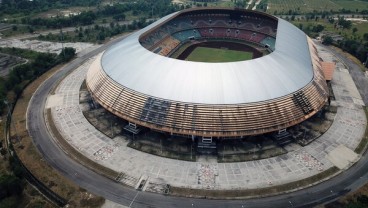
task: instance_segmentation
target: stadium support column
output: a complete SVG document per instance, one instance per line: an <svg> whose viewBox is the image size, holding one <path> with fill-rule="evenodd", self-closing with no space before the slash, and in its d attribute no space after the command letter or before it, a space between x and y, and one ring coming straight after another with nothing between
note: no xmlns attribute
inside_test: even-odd
<svg viewBox="0 0 368 208"><path fill-rule="evenodd" d="M191 146L191 161L193 158L193 144L195 141L195 137L196 136L192 135Z"/></svg>

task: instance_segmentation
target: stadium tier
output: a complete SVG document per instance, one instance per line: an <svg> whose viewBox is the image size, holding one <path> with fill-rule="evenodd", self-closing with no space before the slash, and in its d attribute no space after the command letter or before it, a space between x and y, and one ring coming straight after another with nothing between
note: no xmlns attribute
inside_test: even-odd
<svg viewBox="0 0 368 208"><path fill-rule="evenodd" d="M261 134L280 130L297 124L316 114L326 103L328 96L328 89L321 68L320 60L312 41L301 31L290 23L276 17L259 12L239 9L201 8L185 10L169 15L117 43L98 56L87 73L86 84L95 101L114 114L136 125L171 134L193 136L227 138ZM253 45L257 47L269 49L268 53L250 60L218 63L209 63L181 60L169 57L176 51L180 51L180 47L184 45L188 46L211 41L226 41L219 44L222 50L227 42Z"/></svg>

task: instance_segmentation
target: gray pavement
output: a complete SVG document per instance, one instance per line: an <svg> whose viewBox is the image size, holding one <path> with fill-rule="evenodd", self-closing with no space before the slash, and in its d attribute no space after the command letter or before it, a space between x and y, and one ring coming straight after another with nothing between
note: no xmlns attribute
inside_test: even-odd
<svg viewBox="0 0 368 208"><path fill-rule="evenodd" d="M333 54L334 54L338 62L339 62L343 61L351 76L366 106L368 105L368 78L362 70L360 66L359 66L354 62L345 56L343 54L341 51L337 51L332 48L329 47L324 49ZM367 70L366 73L367 75Z"/></svg>
<svg viewBox="0 0 368 208"><path fill-rule="evenodd" d="M125 138L117 137L112 140L93 127L83 116L79 102L79 90L89 66L93 62L93 58L75 70L61 82L56 91L56 96L62 98L63 102L56 102L51 106L54 122L65 139L74 147L86 156L102 165L129 176L129 181L120 181L134 187L142 177L148 178L148 186L158 179L164 183L179 187L205 189L214 189L219 190L264 188L300 180L317 174L334 166L328 156L330 152L342 145L352 150L356 148L362 138L367 122L362 106L363 102L347 69L343 64L338 63L332 84L336 100L332 104L338 107L335 119L331 127L326 133L306 147L289 148L295 150L283 155L262 160L233 163L218 163L214 161L204 161L192 162L173 160L152 155L129 148ZM321 57L328 62L336 59L323 48L319 48ZM52 103L52 98L47 102Z"/></svg>

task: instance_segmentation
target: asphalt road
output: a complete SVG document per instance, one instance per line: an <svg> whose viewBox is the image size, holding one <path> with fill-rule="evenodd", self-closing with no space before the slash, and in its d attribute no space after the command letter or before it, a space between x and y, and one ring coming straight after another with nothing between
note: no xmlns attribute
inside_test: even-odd
<svg viewBox="0 0 368 208"><path fill-rule="evenodd" d="M48 163L62 174L80 186L95 194L99 195L107 199L127 206L136 207L157 207L161 208L168 207L236 207L257 207L261 208L270 207L274 208L281 207L311 207L335 199L351 190L355 190L365 184L368 178L368 163L367 154L364 154L361 160L348 170L329 180L314 186L291 193L268 197L244 200L219 200L199 199L168 196L146 192L140 192L101 176L71 159L61 150L48 133L43 116L46 98L53 85L67 73L80 65L87 59L103 51L109 46L120 39L117 39L73 61L43 83L34 94L32 99L29 104L27 120L28 128L35 145Z"/></svg>
<svg viewBox="0 0 368 208"><path fill-rule="evenodd" d="M345 56L344 56L342 52L334 50L333 48L329 47L327 48L331 52L337 57L345 63L345 65L347 65L349 72L352 77L363 100L366 106L368 106L368 78L366 78L362 70L360 70L360 66L359 66L354 62Z"/></svg>

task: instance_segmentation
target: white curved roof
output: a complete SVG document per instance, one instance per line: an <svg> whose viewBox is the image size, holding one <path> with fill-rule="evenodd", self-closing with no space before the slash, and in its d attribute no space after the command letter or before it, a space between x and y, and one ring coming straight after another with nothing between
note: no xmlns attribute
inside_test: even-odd
<svg viewBox="0 0 368 208"><path fill-rule="evenodd" d="M291 93L298 90L308 84L313 78L312 64L306 35L296 27L284 20L278 18L278 23L275 50L271 54L252 60L222 63L207 63L186 61L165 57L154 53L144 48L139 42L140 35L175 15L175 13L163 18L143 29L133 34L106 50L102 58L101 64L107 75L120 84L135 91L158 98L184 102L214 104L236 104L262 101L277 98Z"/></svg>

